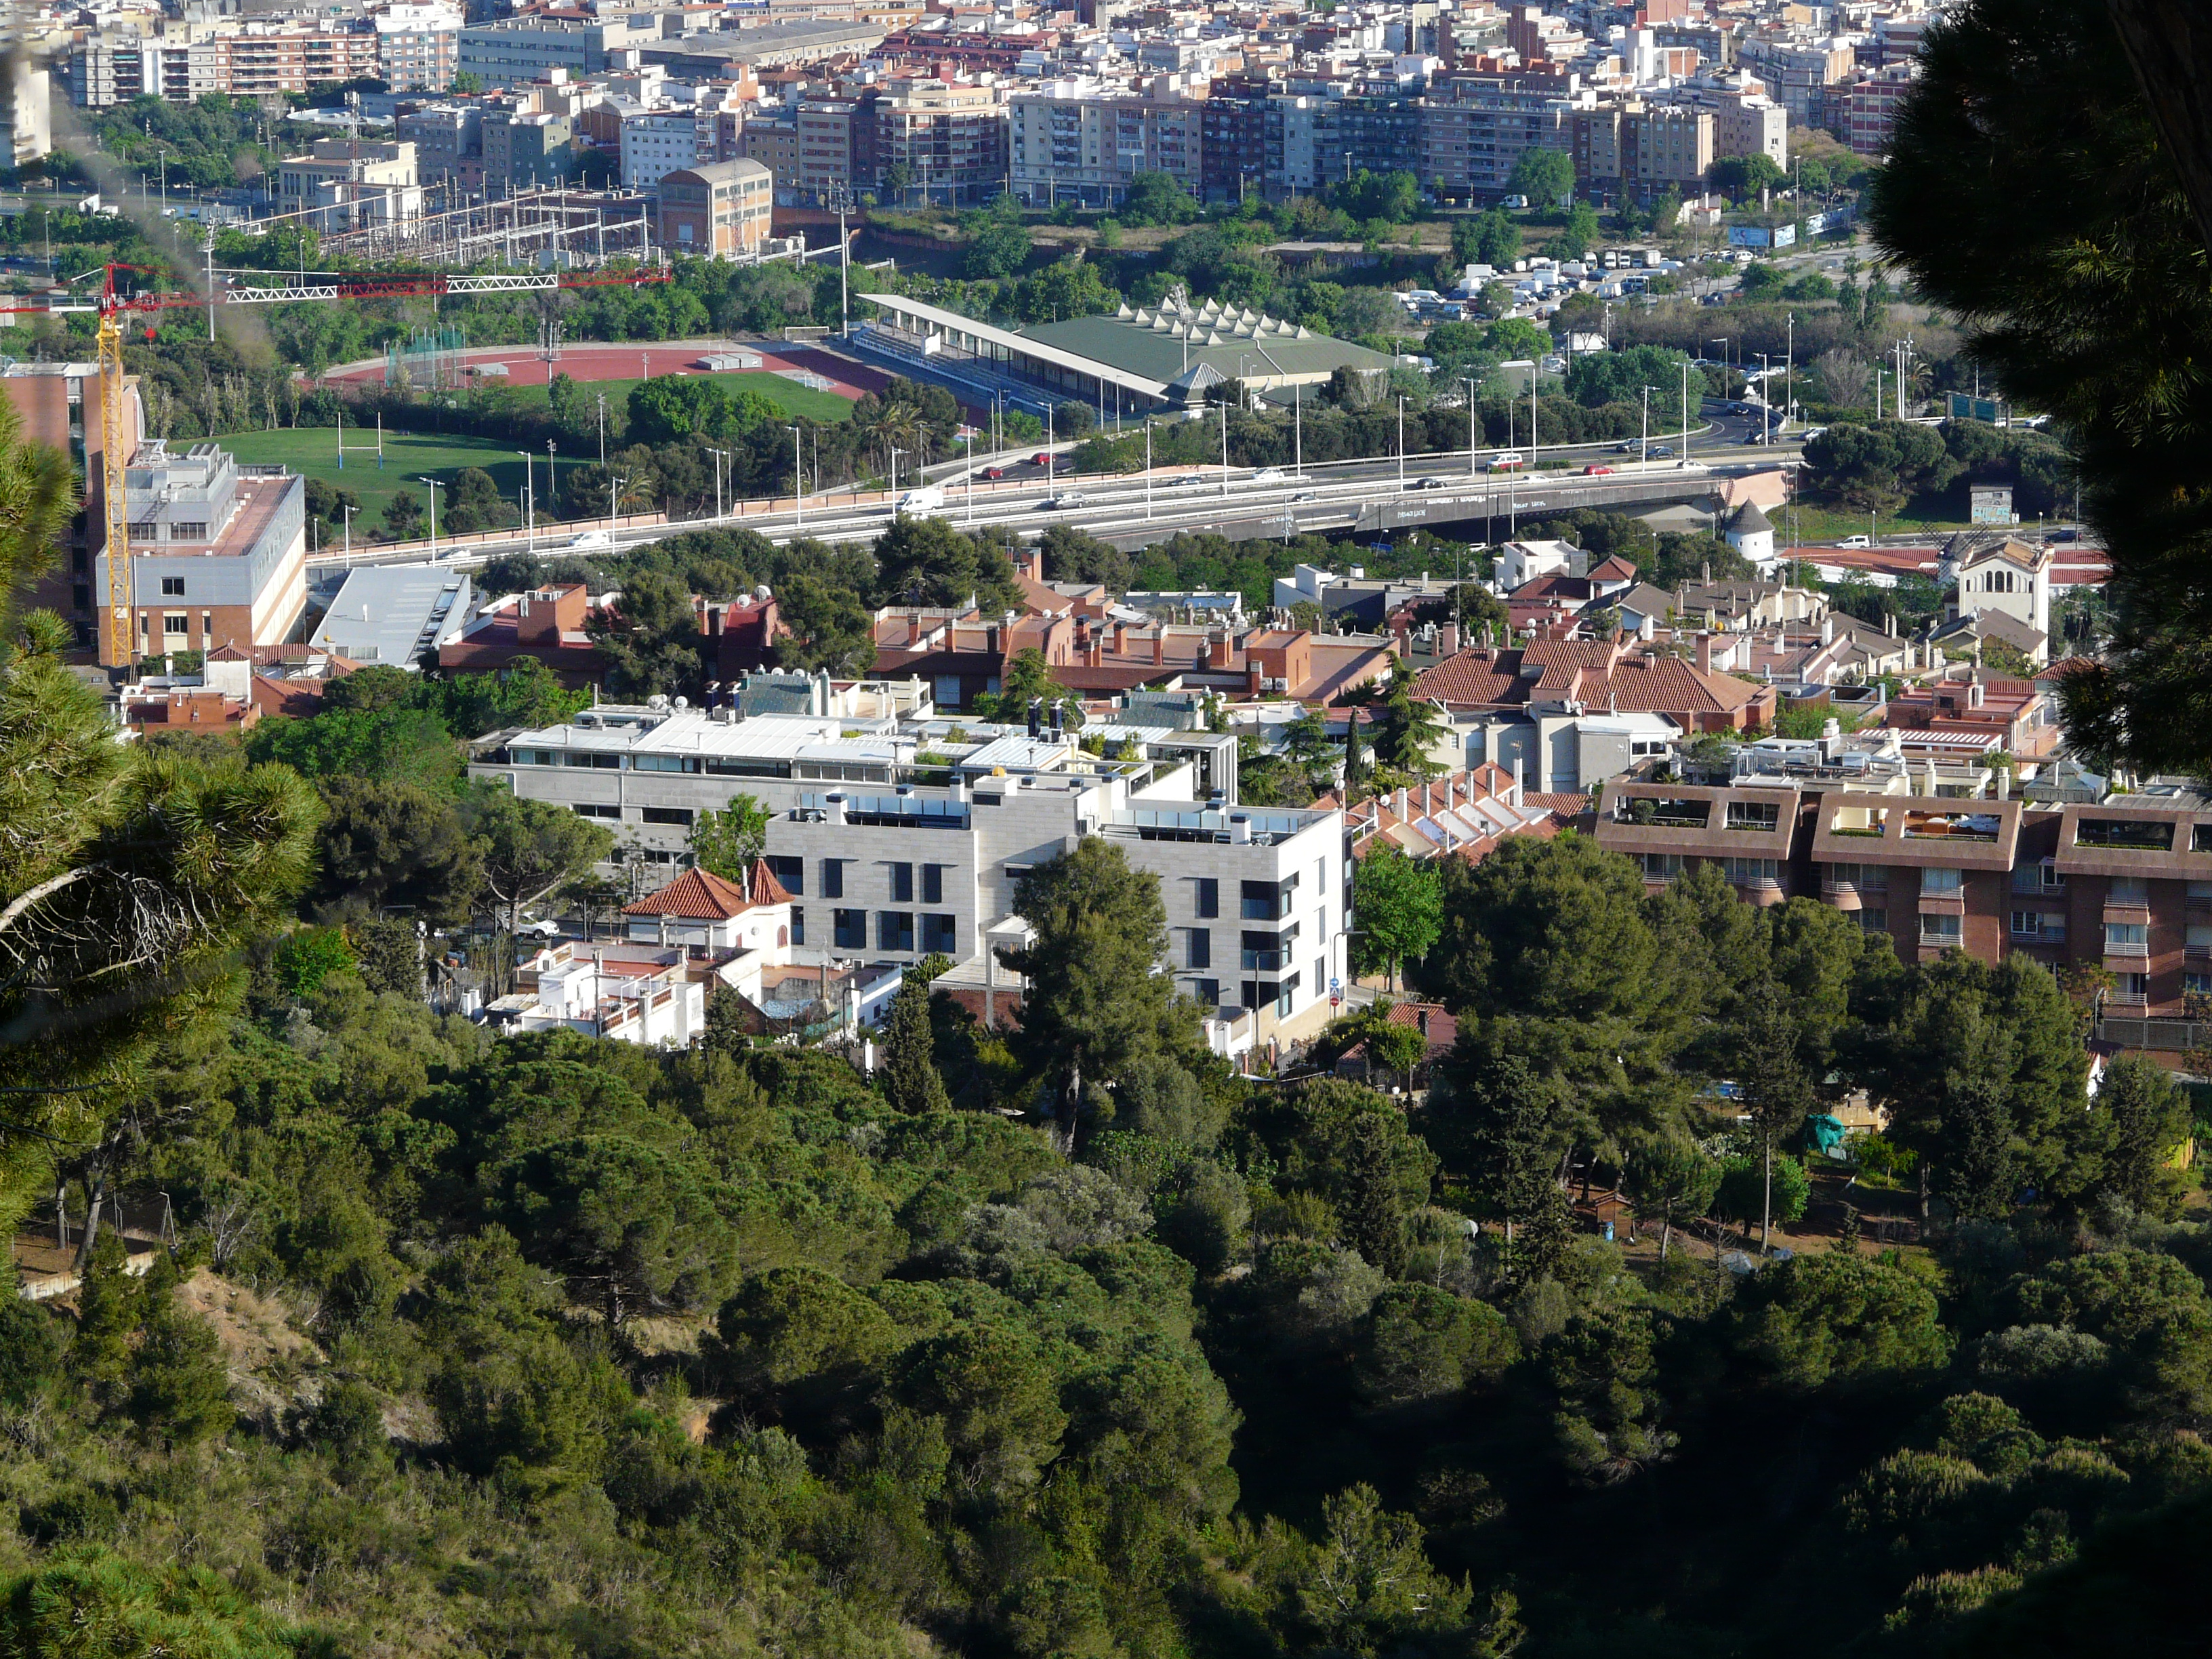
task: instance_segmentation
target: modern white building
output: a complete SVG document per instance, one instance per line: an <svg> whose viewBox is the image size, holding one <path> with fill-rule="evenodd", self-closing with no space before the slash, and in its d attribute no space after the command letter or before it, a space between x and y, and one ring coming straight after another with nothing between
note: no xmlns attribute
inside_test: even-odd
<svg viewBox="0 0 2212 1659"><path fill-rule="evenodd" d="M908 963L943 951L970 984L1012 988L985 947L1012 942L1015 888L1024 872L1097 835L1121 848L1131 866L1158 875L1171 944L1162 969L1204 1005L1252 1010L1257 1041L1326 1012L1331 980L1345 975L1350 870L1340 812L1244 808L1225 799L1194 799L1192 749L1234 738L1145 726L1111 728L1115 745L1133 740L1136 757L1109 759L1084 751L1073 734L923 720L604 706L566 725L487 739L470 768L473 775L505 781L520 796L558 803L616 829L625 856L673 868L684 864L696 816L750 794L769 811L766 863L792 901L790 930L796 960Z"/></svg>
<svg viewBox="0 0 2212 1659"><path fill-rule="evenodd" d="M701 146L699 115L689 106L648 110L625 115L621 123L621 161L624 187L635 190L653 189L670 173L691 168L711 158Z"/></svg>
<svg viewBox="0 0 2212 1659"><path fill-rule="evenodd" d="M2054 560L2051 550L2007 537L1991 544L1971 548L1955 559L1947 553L1945 562L1955 565L1955 586L1948 607L1954 617L1999 611L2047 638L2049 635L2051 573Z"/></svg>

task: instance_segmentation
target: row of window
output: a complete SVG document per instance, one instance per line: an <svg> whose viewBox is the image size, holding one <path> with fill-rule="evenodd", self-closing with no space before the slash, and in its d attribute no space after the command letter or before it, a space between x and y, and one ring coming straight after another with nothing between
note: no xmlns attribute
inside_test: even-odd
<svg viewBox="0 0 2212 1659"><path fill-rule="evenodd" d="M924 913L920 915L918 936L915 913L880 910L875 914L874 946L876 950L911 954L918 949L922 952L941 952L957 958L959 955L957 918L950 914ZM864 909L837 908L832 910L831 945L834 949L859 951L870 949L869 913ZM793 907L793 943L805 945L804 912Z"/></svg>

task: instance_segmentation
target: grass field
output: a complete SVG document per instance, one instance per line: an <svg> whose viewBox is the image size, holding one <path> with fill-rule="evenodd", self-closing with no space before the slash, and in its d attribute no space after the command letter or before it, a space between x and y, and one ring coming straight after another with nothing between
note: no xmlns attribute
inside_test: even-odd
<svg viewBox="0 0 2212 1659"><path fill-rule="evenodd" d="M428 514L427 490L415 479L428 476L443 483L462 470L476 465L489 472L507 498L515 500L524 479L524 463L516 447L495 440L444 434L387 432L383 438L383 465L378 466L375 429L346 427L344 465L338 467L337 428L319 427L229 434L216 441L244 465L278 464L358 495L364 506L354 521L359 532L379 527L387 503L403 489L411 492ZM541 507L550 500L542 454L535 465Z"/></svg>
<svg viewBox="0 0 2212 1659"><path fill-rule="evenodd" d="M756 392L780 407L789 416L808 418L827 425L850 418L853 401L835 393L814 390L765 370L715 374L709 378L736 389ZM585 397L605 395L611 409L625 404L630 391L643 382L635 379L578 382L578 391ZM520 386L513 388L519 400L532 407L544 407L548 393L544 386Z"/></svg>

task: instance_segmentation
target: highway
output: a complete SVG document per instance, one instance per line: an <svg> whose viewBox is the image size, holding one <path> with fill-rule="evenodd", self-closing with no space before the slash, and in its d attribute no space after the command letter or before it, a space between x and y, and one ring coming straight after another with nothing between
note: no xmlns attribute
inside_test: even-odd
<svg viewBox="0 0 2212 1659"><path fill-rule="evenodd" d="M1006 526L1032 534L1062 522L1130 548L1182 531L1210 531L1242 539L1321 531L1383 532L1408 526L1484 525L1482 540L1509 538L1526 517L1589 507L1632 509L1708 495L1717 476L1786 464L1797 458L1795 442L1747 449L1741 437L1754 424L1715 409L1702 433L1692 432L1690 462L1671 456L1643 463L1613 442L1541 449L1540 460L1567 459L1568 470L1490 472L1491 449L1312 464L1304 469L1188 467L1145 473L1046 479L1043 468L985 458L933 469L931 487L945 492L936 514L964 529ZM586 556L641 546L694 531L742 526L781 543L807 536L831 543L875 539L894 514L894 500L880 491L857 499L833 495L798 502L739 502L726 515L578 535L555 527L441 550L438 562L464 571L514 553ZM432 562L423 544L310 556L310 568L329 574L357 565ZM995 466L1016 476L984 482L977 475Z"/></svg>

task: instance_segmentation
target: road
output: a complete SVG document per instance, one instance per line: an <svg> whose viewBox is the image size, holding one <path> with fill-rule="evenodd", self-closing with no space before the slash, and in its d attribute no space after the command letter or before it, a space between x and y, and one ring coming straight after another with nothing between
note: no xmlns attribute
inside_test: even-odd
<svg viewBox="0 0 2212 1659"><path fill-rule="evenodd" d="M1491 448L1310 465L1303 470L1206 467L1068 480L1027 461L1012 465L1002 480L979 479L993 461L932 469L932 483L945 492L939 514L963 528L1004 526L1030 533L1065 522L1122 545L1139 545L1180 531L1213 531L1239 538L1315 531L1385 531L1407 526L1486 522L1486 538L1510 534L1528 514L1591 507L1634 507L1710 494L1715 476L1785 464L1796 457L1795 443L1747 450L1740 440L1754 422L1716 414L1704 438L1693 432L1690 462L1670 456L1644 463L1611 443L1542 448L1540 459L1568 459L1571 470L1491 473ZM874 539L893 516L893 497L876 492L861 498L829 495L798 503L740 502L729 515L575 537L557 529L472 544L441 561L464 571L502 556L602 553L643 545L689 532L719 527L746 527L779 542L809 537L831 543ZM428 550L418 544L406 548L320 553L308 562L318 571L338 571L351 565L430 562Z"/></svg>

